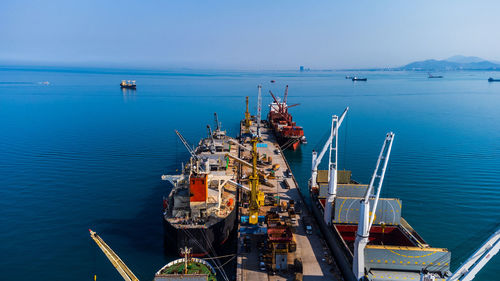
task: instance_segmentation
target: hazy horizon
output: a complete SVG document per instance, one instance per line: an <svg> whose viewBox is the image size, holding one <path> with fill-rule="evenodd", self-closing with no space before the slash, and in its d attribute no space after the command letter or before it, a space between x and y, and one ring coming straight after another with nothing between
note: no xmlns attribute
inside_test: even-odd
<svg viewBox="0 0 500 281"><path fill-rule="evenodd" d="M103 2L92 0L82 2L64 1L6 0L0 13L0 35L3 42L0 46L0 65L41 65L117 67L132 67L162 69L176 68L211 69L297 69L299 65L314 69L345 69L398 67L414 61L430 59L444 59L456 55L475 56L494 61L500 60L496 47L500 45L500 37L491 36L489 30L500 23L495 11L500 7L500 3L495 1L421 1L417 2L363 1L340 3L325 1L306 2L288 1L237 3L229 1L210 3L199 1L183 2L161 1L111 1Z"/></svg>

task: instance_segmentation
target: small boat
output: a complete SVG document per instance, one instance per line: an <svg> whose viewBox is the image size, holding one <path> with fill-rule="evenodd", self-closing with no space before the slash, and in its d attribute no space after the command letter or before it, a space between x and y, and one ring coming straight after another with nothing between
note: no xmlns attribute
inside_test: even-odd
<svg viewBox="0 0 500 281"><path fill-rule="evenodd" d="M443 76L439 75L433 75L430 73L428 73L428 78L443 78Z"/></svg>
<svg viewBox="0 0 500 281"><path fill-rule="evenodd" d="M130 89L136 89L136 81L134 80L130 81L132 80L126 80L128 81L122 80L121 84L120 85L123 90L123 88Z"/></svg>
<svg viewBox="0 0 500 281"><path fill-rule="evenodd" d="M352 79L354 77L350 76L345 76L345 79Z"/></svg>
<svg viewBox="0 0 500 281"><path fill-rule="evenodd" d="M272 83L273 83L277 82L274 80L269 81Z"/></svg>
<svg viewBox="0 0 500 281"><path fill-rule="evenodd" d="M352 77L352 81L367 81L367 78Z"/></svg>
<svg viewBox="0 0 500 281"><path fill-rule="evenodd" d="M495 79L491 77L488 79L488 82L500 82L500 79Z"/></svg>

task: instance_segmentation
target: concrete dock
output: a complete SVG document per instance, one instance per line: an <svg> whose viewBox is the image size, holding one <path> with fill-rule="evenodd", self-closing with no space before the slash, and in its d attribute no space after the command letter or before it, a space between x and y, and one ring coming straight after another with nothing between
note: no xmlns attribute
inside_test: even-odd
<svg viewBox="0 0 500 281"><path fill-rule="evenodd" d="M266 223L260 221L258 227L261 232L249 234L247 230L248 226L241 222L241 217L248 214L248 207L240 195L239 210L237 268L236 279L240 281L267 280L342 280L339 272L331 256L326 242L322 239L320 230L302 199L297 183L271 129L263 123L261 127L261 140L258 147L258 155L272 156L272 162L265 165L260 165L259 169L268 171L273 167L280 167L273 169L274 176L261 183L259 189L268 197L278 198L278 202L284 201L295 202L295 219L287 219L293 227L293 239L296 244L296 250L288 253L287 259L288 267L283 270L283 267L278 270L270 268L268 262L264 268L264 250L262 246L262 241L266 234L267 227ZM247 129L242 124L241 129L241 142L247 149L240 148L240 158L248 160L251 156L250 152L251 146ZM244 167L239 179L241 184L248 185L248 173L252 168ZM269 210L277 208L277 204L271 205L267 204L259 208L259 216L264 217ZM305 224L312 225L312 233L306 235ZM252 124L249 132L257 132L256 124ZM301 269L297 264L298 259L301 263ZM240 192L249 192L243 190Z"/></svg>

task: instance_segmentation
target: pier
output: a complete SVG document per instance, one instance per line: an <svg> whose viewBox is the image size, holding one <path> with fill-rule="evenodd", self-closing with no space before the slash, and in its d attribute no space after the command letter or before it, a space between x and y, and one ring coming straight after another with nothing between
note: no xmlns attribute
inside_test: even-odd
<svg viewBox="0 0 500 281"><path fill-rule="evenodd" d="M240 188L239 201L237 265L236 280L241 281L264 280L342 280L326 242L321 238L321 232L302 199L298 185L281 149L278 144L272 129L263 120L260 127L260 137L257 144L259 159L258 169L260 174L269 173L266 179L260 176L259 197L258 223L253 225L248 223L249 209L249 190ZM252 162L252 146L250 139L257 134L257 125L254 121L247 127L244 120L241 124L240 136L241 134L239 157L242 161L246 161L246 165L239 164L241 167L238 180L242 186L250 186L249 175L252 169L248 164Z"/></svg>

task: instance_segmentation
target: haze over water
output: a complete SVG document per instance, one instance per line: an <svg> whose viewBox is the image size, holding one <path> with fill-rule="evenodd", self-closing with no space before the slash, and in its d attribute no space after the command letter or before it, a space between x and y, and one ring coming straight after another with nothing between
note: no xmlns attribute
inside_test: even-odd
<svg viewBox="0 0 500 281"><path fill-rule="evenodd" d="M1 280L65 280L91 280L96 273L98 280L122 280L119 275L90 238L87 229L92 228L113 248L141 280L152 280L154 273L172 258L163 254L162 199L169 191L168 185L160 180L160 174L176 172L189 155L174 133L177 128L192 145L206 135L206 124L213 124L213 112L217 112L229 134L236 136L240 119L244 118L245 96L250 96L254 114L258 83L263 85L263 116L267 114L267 105L271 100L268 91L282 96L285 85L289 85L289 104L302 103L290 110L298 124L303 126L309 143L296 152L288 151L286 155L304 193L310 173L311 151L320 149L328 133L332 114L340 115L347 105L351 108L341 128L339 167L352 170L355 180L368 183L386 132L393 131L396 135L382 196L402 198L404 217L431 246L449 248L452 252L452 269L456 268L487 238L500 222L500 109L500 83L488 83L485 79L498 73L474 72L444 72L444 79L428 79L425 72L367 72L368 82L354 82L344 79L345 72L248 72L192 71L176 72L56 68L18 69L2 68L0 72L0 221ZM489 281L498 280L500 259L497 255L474 280ZM136 79L138 91L122 91L119 86L121 79ZM38 84L49 80L50 85Z"/></svg>

